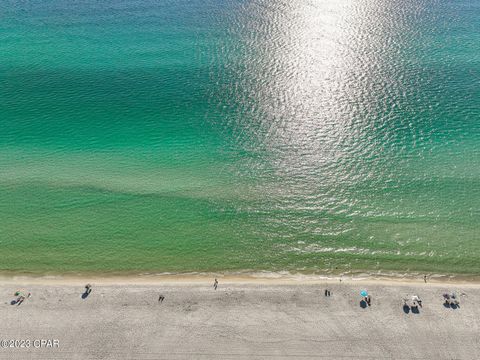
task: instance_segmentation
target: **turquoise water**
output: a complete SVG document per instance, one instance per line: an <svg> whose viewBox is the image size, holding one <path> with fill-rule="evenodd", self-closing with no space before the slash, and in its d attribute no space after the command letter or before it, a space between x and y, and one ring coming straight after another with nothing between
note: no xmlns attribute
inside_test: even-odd
<svg viewBox="0 0 480 360"><path fill-rule="evenodd" d="M87 272L191 272L282 271L324 274L354 271L480 274L480 1L265 1L64 1L1 1L0 6L0 271L42 273Z"/></svg>

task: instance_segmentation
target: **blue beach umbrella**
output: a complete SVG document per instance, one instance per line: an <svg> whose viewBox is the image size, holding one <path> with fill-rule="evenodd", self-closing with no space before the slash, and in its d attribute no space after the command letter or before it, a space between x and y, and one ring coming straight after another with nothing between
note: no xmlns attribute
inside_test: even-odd
<svg viewBox="0 0 480 360"><path fill-rule="evenodd" d="M362 297L366 297L368 294L369 293L365 290L362 290L360 293L360 294Z"/></svg>

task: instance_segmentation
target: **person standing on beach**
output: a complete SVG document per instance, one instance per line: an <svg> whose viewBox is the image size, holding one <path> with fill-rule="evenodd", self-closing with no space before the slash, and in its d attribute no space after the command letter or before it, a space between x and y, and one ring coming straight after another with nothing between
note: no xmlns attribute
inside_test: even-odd
<svg viewBox="0 0 480 360"><path fill-rule="evenodd" d="M218 285L218 281L216 277L215 279L214 282L214 286L213 284L214 288L214 290L217 290Z"/></svg>
<svg viewBox="0 0 480 360"><path fill-rule="evenodd" d="M424 282L427 283L427 277L428 276L424 275Z"/></svg>

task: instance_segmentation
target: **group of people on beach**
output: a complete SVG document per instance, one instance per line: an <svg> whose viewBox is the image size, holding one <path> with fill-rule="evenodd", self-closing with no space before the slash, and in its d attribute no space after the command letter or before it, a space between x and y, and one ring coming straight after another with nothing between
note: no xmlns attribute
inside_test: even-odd
<svg viewBox="0 0 480 360"><path fill-rule="evenodd" d="M18 306L22 304L25 300L31 297L31 293L29 292L26 297L21 291L16 291L14 294L15 297L16 295L16 299L11 302L12 305L16 305Z"/></svg>
<svg viewBox="0 0 480 360"><path fill-rule="evenodd" d="M443 294L444 302L444 306L447 307L455 308L459 307L459 301L457 296L455 293L447 294L449 293L445 293Z"/></svg>
<svg viewBox="0 0 480 360"><path fill-rule="evenodd" d="M403 299L404 305L403 303L404 309L407 308L413 311L417 310L418 313L418 307L422 307L422 301L417 295L413 295L410 300L405 298ZM445 306L454 308L459 307L459 301L457 295L454 293L443 293L444 303ZM23 303L26 299L31 297L30 291L26 297L21 291L17 291L13 294L17 297L10 303L13 305L19 305ZM371 295L366 293L366 291L362 291L362 295L365 295L362 301L370 307L372 304L372 299ZM92 285L88 283L85 287L85 292L81 295L84 300L92 291ZM217 278L215 277L213 285L214 290L217 290L219 283ZM330 297L332 294L329 289L325 289L324 292L325 297ZM159 294L158 302L162 303L165 299L165 295ZM426 283L426 275L424 279Z"/></svg>
<svg viewBox="0 0 480 360"><path fill-rule="evenodd" d="M422 301L419 297L418 295L414 295L410 298L412 299L404 298L403 301L404 301L403 308L407 314L410 310L414 313L419 313L419 307L422 307Z"/></svg>

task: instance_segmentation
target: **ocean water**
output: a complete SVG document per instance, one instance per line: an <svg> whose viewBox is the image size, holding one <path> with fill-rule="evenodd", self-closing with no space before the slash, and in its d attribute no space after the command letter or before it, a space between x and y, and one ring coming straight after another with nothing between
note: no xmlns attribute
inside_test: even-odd
<svg viewBox="0 0 480 360"><path fill-rule="evenodd" d="M81 1L1 0L0 9L0 271L40 273L123 272L127 273L280 271L315 274L358 272L416 272L480 275L480 0L275 0L163 0L91 0Z"/></svg>

